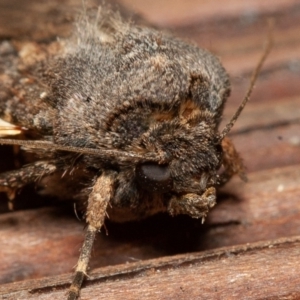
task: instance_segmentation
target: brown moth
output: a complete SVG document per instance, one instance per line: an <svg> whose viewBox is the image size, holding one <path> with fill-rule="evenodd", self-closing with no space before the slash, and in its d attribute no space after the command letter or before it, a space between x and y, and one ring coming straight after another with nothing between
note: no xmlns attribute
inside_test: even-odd
<svg viewBox="0 0 300 300"><path fill-rule="evenodd" d="M28 43L16 55L13 46L7 42L0 43L0 52L5 54L5 63L10 71L2 70L0 86L0 116L6 123L0 123L0 135L8 137L21 132L25 140L0 138L0 144L19 145L25 150L36 153L40 157L19 169L0 174L0 191L7 193L9 199L13 200L15 192L27 184L35 182L44 188L44 193L72 199L84 206L87 225L86 235L72 284L69 290L68 299L78 298L87 269L95 234L103 227L106 216L117 223L141 219L160 212L166 212L172 215L184 214L204 220L208 212L216 203L216 188L225 183L235 174L244 176L243 164L231 141L226 137L248 100L258 73L269 49L265 51L254 73L247 95L231 120L223 130L218 130L224 106L230 93L229 77L217 57L207 51L160 32L125 22L118 14L101 7L95 14L85 13L78 22L74 34L68 39L55 42L44 48ZM48 182L56 179L55 188Z"/></svg>

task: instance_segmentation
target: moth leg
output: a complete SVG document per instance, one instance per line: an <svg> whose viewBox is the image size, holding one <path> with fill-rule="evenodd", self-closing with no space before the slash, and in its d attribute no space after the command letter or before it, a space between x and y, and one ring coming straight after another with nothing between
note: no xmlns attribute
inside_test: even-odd
<svg viewBox="0 0 300 300"><path fill-rule="evenodd" d="M115 172L111 171L106 171L97 179L89 196L88 200L88 204L86 216L86 221L88 225L86 233L85 238L77 265L72 283L69 289L68 300L74 300L78 298L80 293L81 287L84 279L87 274L87 270L90 257L93 245L97 231L99 231L103 225L106 214L107 205L108 205L112 197L114 192Z"/></svg>
<svg viewBox="0 0 300 300"><path fill-rule="evenodd" d="M49 175L53 173L57 170L57 167L53 161L39 161L34 163L27 165L19 169L6 172L0 174L0 192L5 192L7 195L10 201L13 201L16 191L21 188L30 183L36 182L37 180L46 175ZM12 203L10 203L8 208L12 208Z"/></svg>
<svg viewBox="0 0 300 300"><path fill-rule="evenodd" d="M187 214L194 218L202 218L203 222L208 212L216 203L216 190L214 187L210 187L201 195L190 193L177 197L172 197L172 198L169 204L168 211L171 215Z"/></svg>
<svg viewBox="0 0 300 300"><path fill-rule="evenodd" d="M219 184L222 185L229 181L233 175L238 174L242 180L246 181L247 179L245 172L245 168L242 160L235 148L233 144L229 138L225 137L222 141L223 157L223 165L224 169L223 173L220 174L219 179Z"/></svg>

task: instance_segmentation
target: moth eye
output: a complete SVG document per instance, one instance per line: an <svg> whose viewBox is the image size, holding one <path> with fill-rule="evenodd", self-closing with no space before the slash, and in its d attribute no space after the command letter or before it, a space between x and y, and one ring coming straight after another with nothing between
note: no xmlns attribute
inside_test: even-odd
<svg viewBox="0 0 300 300"><path fill-rule="evenodd" d="M172 189L172 179L170 169L168 165L160 165L156 163L148 162L150 163L145 163L139 164L136 168L136 178L141 187L144 189L151 191L167 192Z"/></svg>
<svg viewBox="0 0 300 300"><path fill-rule="evenodd" d="M223 149L221 144L217 144L216 147L216 149L219 154L223 153Z"/></svg>

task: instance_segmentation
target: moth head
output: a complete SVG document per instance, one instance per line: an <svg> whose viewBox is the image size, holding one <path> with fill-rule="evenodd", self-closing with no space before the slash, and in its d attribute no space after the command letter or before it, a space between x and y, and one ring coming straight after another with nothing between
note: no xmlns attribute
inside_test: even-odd
<svg viewBox="0 0 300 300"><path fill-rule="evenodd" d="M222 142L231 129L241 113L249 99L255 83L263 63L267 56L271 48L272 40L269 39L267 46L256 68L253 73L249 87L245 97L231 120L218 135L217 129L209 123L209 119L214 119L204 110L201 111L200 107L195 106L193 101L186 101L179 111L177 117L172 116L172 120L169 120L168 124L161 122L146 133L137 146L142 148L142 146L155 153L162 160L154 161L145 161L136 165L135 172L132 176L138 184L146 191L154 190L159 193L172 194L170 203L180 203L183 198L185 207L190 201L196 203L200 198L201 192L210 192L206 197L208 201L207 207L211 207L215 202L215 194L211 191L217 180L217 172L220 166L222 159ZM201 206L199 214L187 209L187 213L197 217L205 215L206 211L201 214ZM163 120L171 116L167 115L157 114L158 119ZM176 214L176 208L169 211ZM195 207L194 203L190 208ZM188 140L189 136L193 140Z"/></svg>
<svg viewBox="0 0 300 300"><path fill-rule="evenodd" d="M198 218L206 215L208 205L214 205L215 193L207 197L210 203L202 207L203 202L202 195L208 188L215 185L217 181L217 173L222 160L222 150L215 142L216 124L212 113L202 108L192 99L183 99L179 105L170 108L149 110L144 107L142 111L134 110L125 118L121 128L128 128L134 123L136 128L134 138L125 146L128 152L133 153L146 158L151 152L153 158L139 160L119 166L116 178L116 188L112 203L112 207L122 208L130 206L132 210L136 209L139 217L141 211L146 211L148 216L157 212L167 210L172 214L187 214ZM183 202L184 209L176 208L176 203ZM199 209L194 205L195 201L201 204ZM173 203L174 209L169 209L169 203ZM193 204L185 205L192 199ZM141 209L144 204L148 209ZM125 132L124 140L128 137Z"/></svg>
<svg viewBox="0 0 300 300"><path fill-rule="evenodd" d="M216 125L215 114L199 106L196 102L191 99L181 100L180 105L169 108L149 110L144 108L140 111L138 110L132 111L130 115L124 121L121 128L129 128L134 122L135 130L133 134L137 135L126 146L127 151L137 153L138 155L146 157L149 153L153 153L156 159L142 160L123 168L127 170L131 168L131 175L126 177L134 178L131 188L141 189L153 194L176 193L174 194L195 193L201 193L206 189L207 185L215 184L217 171L221 163L222 151L220 147L215 144ZM122 141L128 136L126 132Z"/></svg>

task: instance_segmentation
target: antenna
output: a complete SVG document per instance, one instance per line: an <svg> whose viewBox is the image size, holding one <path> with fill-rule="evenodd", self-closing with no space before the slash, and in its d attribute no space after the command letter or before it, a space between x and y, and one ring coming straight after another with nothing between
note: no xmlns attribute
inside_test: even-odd
<svg viewBox="0 0 300 300"><path fill-rule="evenodd" d="M23 146L34 149L49 149L53 151L62 151L93 155L97 156L104 160L118 159L120 161L127 162L125 161L131 162L135 160L143 161L147 160L159 161L159 158L153 153L147 153L145 156L134 153L126 151L118 150L99 149L79 147L59 145L51 142L46 141L28 140L6 139L0 138L0 145L16 145Z"/></svg>
<svg viewBox="0 0 300 300"><path fill-rule="evenodd" d="M272 19L268 21L269 28L268 37L266 47L265 45L264 51L257 65L252 74L249 87L243 100L235 113L231 119L231 120L225 127L222 131L218 139L218 141L222 141L224 137L228 134L243 110L246 104L249 100L254 87L256 81L263 65L265 61L271 50L273 43L272 30L273 32L273 21Z"/></svg>

